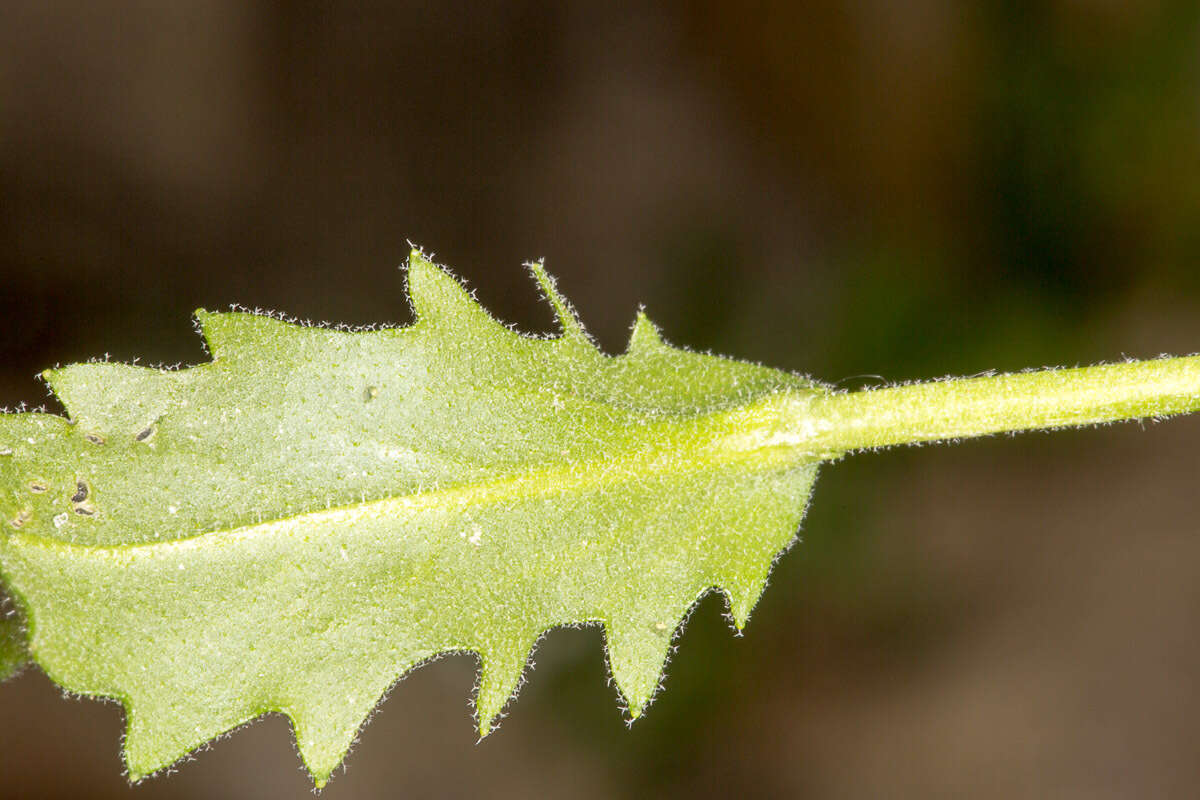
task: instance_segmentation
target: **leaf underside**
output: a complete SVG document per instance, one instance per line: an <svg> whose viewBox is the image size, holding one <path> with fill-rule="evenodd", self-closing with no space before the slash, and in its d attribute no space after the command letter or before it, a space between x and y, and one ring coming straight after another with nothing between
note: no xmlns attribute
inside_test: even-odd
<svg viewBox="0 0 1200 800"><path fill-rule="evenodd" d="M301 757L319 786L337 768L367 715L405 671L441 652L474 651L482 661L476 708L480 733L486 735L519 682L533 643L550 627L591 622L603 624L612 676L633 717L656 692L672 636L689 607L713 586L725 590L739 628L762 592L773 559L794 539L815 476L817 463L718 444L735 433L731 413L769 394L822 391L806 378L669 347L640 314L625 355L599 353L540 265L531 267L563 327L559 338L523 337L492 319L453 277L415 251L408 266L408 286L417 321L407 328L354 332L295 325L255 314L196 312L213 361L177 372L106 363L73 365L45 373L70 418L34 413L0 414L0 571L27 617L29 655L69 692L118 698L127 710L126 763L132 780L162 769L213 738L269 711L290 717ZM0 670L23 659L14 617L0 632Z"/></svg>

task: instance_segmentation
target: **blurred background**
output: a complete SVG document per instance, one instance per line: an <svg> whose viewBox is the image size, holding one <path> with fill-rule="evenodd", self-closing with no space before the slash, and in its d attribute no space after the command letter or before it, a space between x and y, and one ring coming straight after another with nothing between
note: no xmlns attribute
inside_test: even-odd
<svg viewBox="0 0 1200 800"><path fill-rule="evenodd" d="M553 328L520 262L543 257L606 350L620 353L636 307L643 303L671 341L807 373L849 389L906 379L1200 351L1200 4L1167 0L700 2L309 2L6 2L0 32L0 405L57 406L34 376L43 367L100 356L171 365L205 360L189 312L238 303L325 322L406 324L400 265L412 240L455 269L499 317L532 332ZM476 662L457 655L420 669L394 689L323 796L830 797L1194 797L1200 789L1200 526L1197 501L1200 418L862 455L823 470L800 544L783 557L744 637L732 637L716 595L698 604L651 712L627 731L606 675L599 629L559 630L542 641L527 685L499 734L477 745L467 706ZM67 700L35 669L0 687L0 794L6 797L304 797L310 790L283 718L271 717L226 737L176 771L130 790L120 775L121 709L112 703Z"/></svg>

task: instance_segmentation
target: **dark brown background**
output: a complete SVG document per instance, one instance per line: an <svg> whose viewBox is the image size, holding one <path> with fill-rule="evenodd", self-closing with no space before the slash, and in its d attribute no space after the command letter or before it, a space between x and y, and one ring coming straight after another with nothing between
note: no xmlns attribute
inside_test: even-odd
<svg viewBox="0 0 1200 800"><path fill-rule="evenodd" d="M620 351L636 305L644 303L672 341L803 371L848 387L893 380L1200 350L1200 9L1195 2L878 0L721 2L303 3L179 0L171 3L26 2L6 3L0 28L0 405L51 403L34 376L42 367L99 356L173 364L204 359L188 313L234 302L343 323L406 322L400 265L411 239L454 267L500 317L531 331L551 328L520 262L542 256L608 351ZM476 746L467 708L475 662L459 655L420 669L393 691L324 797L414 796L1193 797L1200 786L1200 525L1196 491L1200 418L858 456L823 472L801 544L782 560L744 638L731 638L713 596L700 603L649 716L626 731L605 675L599 630L556 631L541 644L529 683L499 734ZM0 689L0 795L7 797L305 797L308 790L284 720L274 717L225 738L172 775L129 790L119 774L120 709L112 704L68 700L31 670Z"/></svg>

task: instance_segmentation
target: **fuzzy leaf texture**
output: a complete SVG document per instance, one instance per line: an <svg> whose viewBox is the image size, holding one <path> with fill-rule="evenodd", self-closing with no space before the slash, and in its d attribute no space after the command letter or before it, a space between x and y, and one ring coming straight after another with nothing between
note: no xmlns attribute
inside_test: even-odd
<svg viewBox="0 0 1200 800"><path fill-rule="evenodd" d="M475 711L480 733L487 734L521 679L532 645L549 628L576 623L603 624L611 672L631 715L637 716L655 694L672 637L689 607L714 586L727 592L735 625L744 626L776 556L794 539L816 474L817 456L754 442L755 401L782 394L800 400L824 392L809 380L761 367L669 347L641 314L623 356L599 353L540 265L531 267L563 329L556 339L522 336L489 317L457 280L415 251L408 265L408 286L417 321L408 328L354 332L301 326L247 313L197 313L213 361L176 372L111 363L78 364L44 374L70 418L38 413L0 414L0 570L27 617L29 654L55 681L73 693L118 698L127 710L124 756L132 780L163 769L205 742L266 712L282 712L291 720L302 759L319 787L327 781L382 695L408 670L442 652L474 651L482 661ZM13 620L0 630L0 669L13 669L22 658Z"/></svg>

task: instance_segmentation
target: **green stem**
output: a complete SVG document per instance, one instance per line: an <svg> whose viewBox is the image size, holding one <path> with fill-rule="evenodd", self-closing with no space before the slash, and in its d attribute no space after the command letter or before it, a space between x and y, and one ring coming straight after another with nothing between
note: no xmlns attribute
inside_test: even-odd
<svg viewBox="0 0 1200 800"><path fill-rule="evenodd" d="M933 382L815 397L804 409L798 406L781 414L780 424L818 451L836 453L901 444L979 436L998 432L1076 426L1200 411L1200 355L1070 369L1060 369Z"/></svg>

